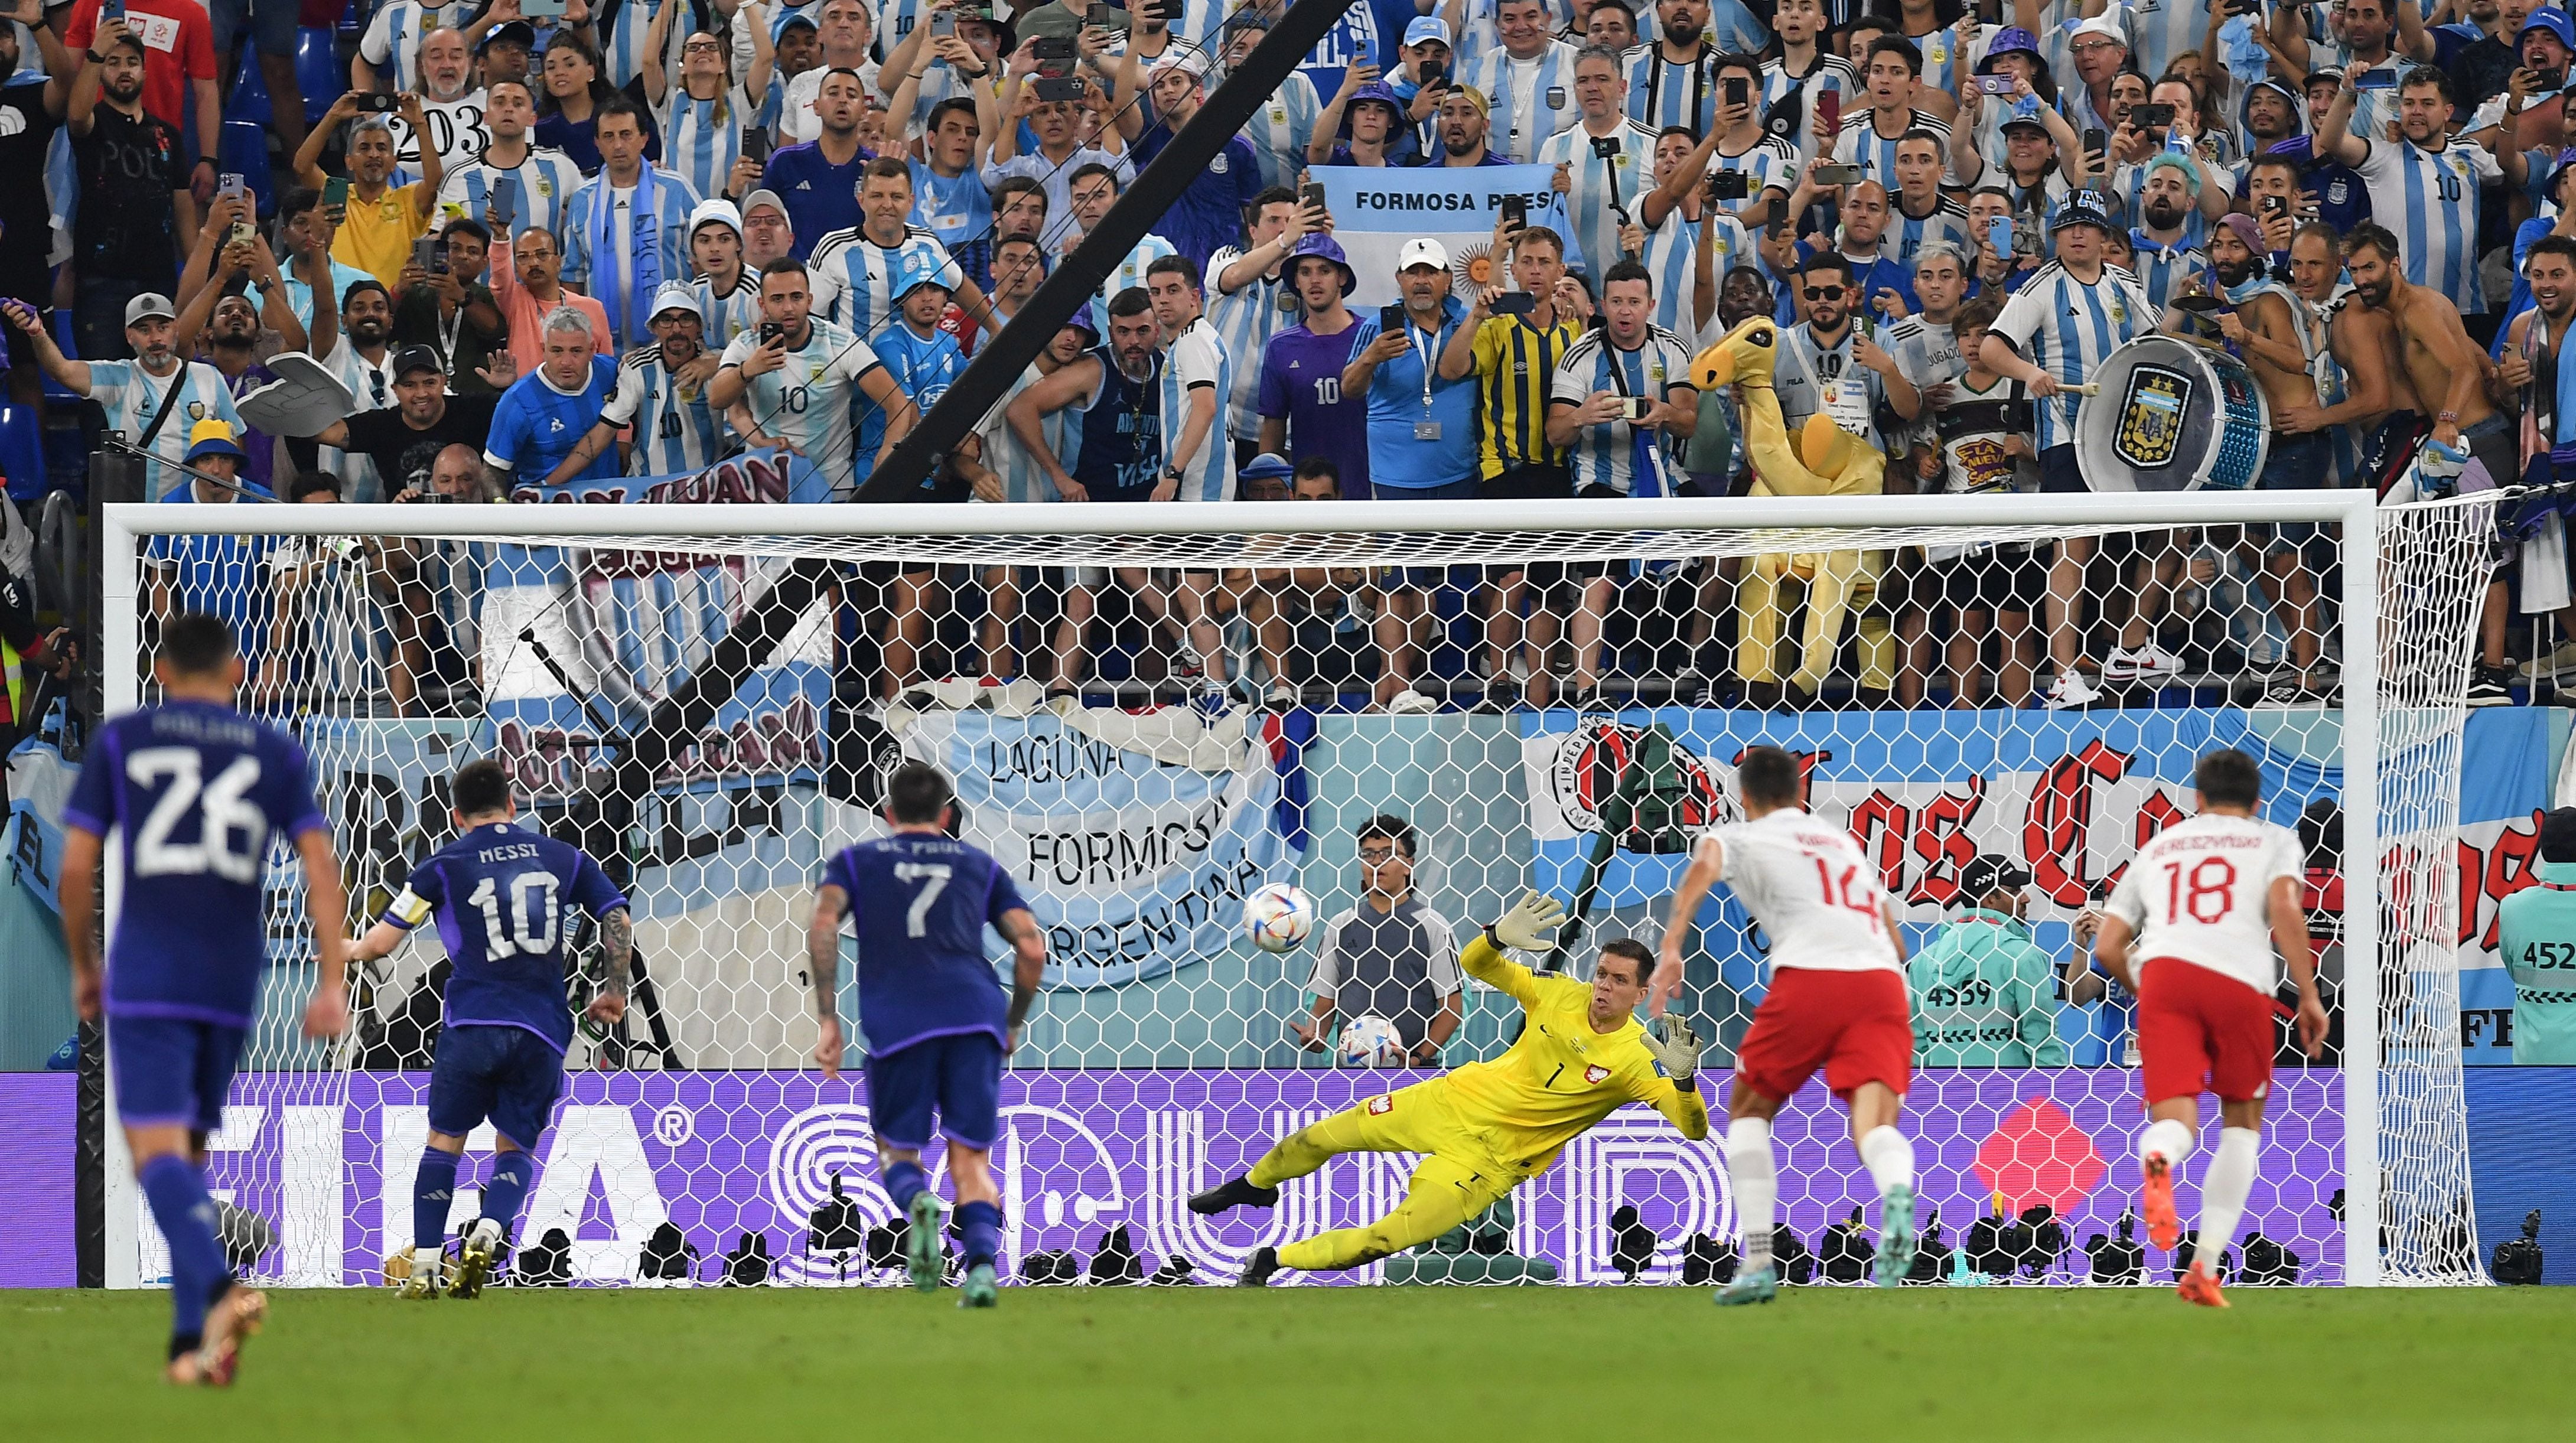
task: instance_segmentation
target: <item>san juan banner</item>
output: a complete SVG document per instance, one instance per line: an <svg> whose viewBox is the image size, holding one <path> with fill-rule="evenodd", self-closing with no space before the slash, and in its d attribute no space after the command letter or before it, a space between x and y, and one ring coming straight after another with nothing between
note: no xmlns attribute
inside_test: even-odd
<svg viewBox="0 0 2576 1443"><path fill-rule="evenodd" d="M880 1188L865 1085L855 1072L828 1083L816 1072L574 1073L539 1150L540 1172L519 1231L522 1249L562 1230L573 1283L634 1283L652 1237L668 1223L693 1252L688 1279L712 1284L746 1232L761 1235L782 1284L896 1283L901 1269L871 1269L856 1242L818 1246L814 1224L838 1185L864 1229L896 1217ZM1286 1186L1280 1207L1206 1219L1187 1212L1186 1197L1243 1170L1280 1135L1428 1075L1350 1070L1044 1070L1007 1073L993 1166L1006 1213L1000 1264L1007 1274L1041 1251L1093 1256L1109 1229L1124 1224L1148 1272L1185 1257L1199 1282L1228 1281L1255 1249L1324 1229L1362 1225L1394 1207L1405 1194L1410 1157L1353 1154ZM2031 1274L2062 1282L2087 1277L2087 1243L2116 1235L2132 1195L2136 1076L2125 1069L1931 1071L1917 1077L1909 1105L1932 1240L1956 1248L1979 1219L2046 1207L2065 1245ZM276 1227L249 1274L297 1285L370 1284L384 1257L411 1241L412 1174L427 1132L427 1073L355 1073L342 1100L273 1104L280 1078L247 1073L209 1146L214 1195ZM1532 1275L1583 1284L1619 1280L1610 1215L1627 1204L1655 1239L1640 1278L1676 1281L1691 1236L1731 1237L1736 1225L1721 1136L1691 1143L1651 1108L1628 1106L1573 1141L1556 1167L1515 1189L1510 1253L1546 1266ZM2345 1251L2332 1197L2342 1175L2342 1081L2334 1071L2289 1069L2276 1076L2273 1111L2303 1125L2269 1132L2244 1222L2298 1256L2302 1283L2340 1282ZM1801 1180L1783 1191L1780 1220L1808 1247L1876 1190L1848 1147L1846 1121L1820 1088L1806 1089L1778 1117L1775 1144ZM490 1128L469 1137L450 1226L476 1216L493 1155ZM144 1282L166 1275L166 1249L137 1197ZM0 1194L0 1206L26 1217L43 1199ZM1323 1280L1367 1283L1384 1277L1382 1264ZM41 1174L0 1168L0 1187ZM0 1079L0 1115L10 1086L50 1078ZM2189 1182L2179 1199L2187 1217L2198 1204Z"/></svg>
<svg viewBox="0 0 2576 1443"><path fill-rule="evenodd" d="M1354 309L1369 309L1399 301L1395 281L1399 251L1408 240L1427 237L1441 243L1456 268L1491 250L1494 228L1506 197L1518 196L1526 205L1529 224L1549 227L1566 240L1568 267L1579 267L1583 259L1564 210L1564 197L1552 188L1554 168L1540 164L1473 167L1314 167L1309 175L1325 188L1327 207L1335 222L1334 235L1357 275L1357 289L1349 300Z"/></svg>

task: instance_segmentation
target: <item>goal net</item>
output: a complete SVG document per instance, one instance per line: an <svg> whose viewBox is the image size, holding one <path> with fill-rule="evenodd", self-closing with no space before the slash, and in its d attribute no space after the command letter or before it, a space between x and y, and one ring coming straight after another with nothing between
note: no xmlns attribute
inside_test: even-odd
<svg viewBox="0 0 2576 1443"><path fill-rule="evenodd" d="M1373 1219L1402 1200L1412 1157L1351 1155L1288 1187L1278 1209L1205 1220L1182 1205L1300 1125L1511 1045L1518 1008L1454 966L1455 947L1529 886L1567 898L1580 922L1542 967L1587 979L1605 941L1657 938L1692 835L1737 814L1732 763L1755 742L1799 756L1819 814L1847 823L1905 910L1919 1047L1907 1112L1931 1209L1923 1281L2137 1282L2175 1275L2135 1222L2140 1089L2130 1002L2077 940L2140 842L2191 813L2194 758L2232 745L2261 763L2267 817L2301 829L2333 1035L2313 1063L2283 1033L2259 1176L2229 1267L2240 1282L2469 1282L2478 1277L2460 1068L2459 969L2475 947L2456 862L2463 769L2509 753L2529 712L2465 708L2466 674L2496 531L2491 500L2376 508L2353 493L1547 503L1501 513L1437 503L1245 502L1213 507L797 507L760 503L780 479L756 457L563 505L113 507L105 538L110 710L148 702L154 619L176 607L231 617L252 657L245 708L291 727L308 749L362 926L452 830L444 788L464 760L497 755L516 781L524 821L587 847L633 898L639 979L623 1025L582 1030L519 1234L516 1281L867 1284L892 1280L857 1028L841 1080L820 1076L801 931L823 860L875 831L880 779L902 757L933 760L957 781L964 834L1008 868L1049 935L1045 989L1004 1084L1002 1270L1019 1281L1228 1280L1258 1245ZM367 1284L405 1243L447 965L431 928L354 977L355 1027L338 1045L299 1037L315 952L284 852L273 863L269 977L213 1165L248 1273L293 1285ZM1725 1278L1741 1246L1719 1136L1695 1143L1639 1106L1616 1110L1487 1217L1338 1281L1591 1283ZM1781 1255L1793 1281L1858 1279L1876 1212L1840 1110L1813 1084L1779 1118ZM1766 940L1721 888L1688 933L1685 1007L1709 1038L1712 1097L1767 986ZM1304 946L1270 954L1244 938L1242 898L1270 881L1305 888L1322 918ZM149 1283L165 1256L129 1181L111 1175L111 1278ZM493 1139L472 1137L452 1222L473 1218ZM569 1006L597 983L585 934Z"/></svg>

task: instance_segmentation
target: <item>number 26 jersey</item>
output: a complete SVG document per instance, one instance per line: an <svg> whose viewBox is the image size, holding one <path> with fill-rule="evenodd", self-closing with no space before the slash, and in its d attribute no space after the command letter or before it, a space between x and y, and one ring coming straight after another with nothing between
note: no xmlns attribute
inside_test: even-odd
<svg viewBox="0 0 2576 1443"><path fill-rule="evenodd" d="M1719 826L1709 834L1724 848L1721 877L1769 937L1771 966L1835 971L1902 970L1885 918L1889 900L1876 870L1847 829L1823 821L1800 809L1782 808L1751 822Z"/></svg>
<svg viewBox="0 0 2576 1443"><path fill-rule="evenodd" d="M2272 940L2269 901L2274 880L2304 878L2304 857L2295 833L2257 818L2202 815L2170 828L2141 846L2108 902L2109 912L2123 919L2139 938L2132 951L2140 959L2176 958L2231 976L2269 997L2279 983L2279 968Z"/></svg>
<svg viewBox="0 0 2576 1443"><path fill-rule="evenodd" d="M598 919L629 904L591 856L569 844L506 822L475 827L444 846L411 873L405 890L388 905L382 920L407 930L435 916L438 934L454 969L445 994L445 1025L513 1026L537 1034L560 1052L567 1049L573 1032L563 962L576 906Z"/></svg>

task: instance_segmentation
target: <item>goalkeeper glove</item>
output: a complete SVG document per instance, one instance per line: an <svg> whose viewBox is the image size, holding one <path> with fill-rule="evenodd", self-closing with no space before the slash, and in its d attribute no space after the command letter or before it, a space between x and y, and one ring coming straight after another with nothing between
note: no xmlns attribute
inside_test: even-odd
<svg viewBox="0 0 2576 1443"><path fill-rule="evenodd" d="M1675 1012L1663 1019L1663 1032L1660 1037L1650 1028L1642 1040L1649 1053L1678 1086L1687 1088L1692 1085L1704 1046L1682 1014Z"/></svg>
<svg viewBox="0 0 2576 1443"><path fill-rule="evenodd" d="M1550 895L1533 890L1502 917L1487 927L1488 938L1499 948L1533 951L1552 946L1556 929L1564 919L1564 906Z"/></svg>

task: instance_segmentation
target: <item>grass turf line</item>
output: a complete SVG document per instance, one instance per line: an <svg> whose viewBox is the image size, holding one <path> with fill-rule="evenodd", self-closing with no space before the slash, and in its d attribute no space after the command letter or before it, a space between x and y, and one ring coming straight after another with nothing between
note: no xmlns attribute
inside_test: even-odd
<svg viewBox="0 0 2576 1443"><path fill-rule="evenodd" d="M167 1305L162 1293L0 1292L0 1412L14 1437L222 1439L534 1437L759 1438L758 1428L952 1430L973 1438L1306 1439L1354 1430L1377 1438L1790 1437L1794 1428L1903 1428L1905 1438L2566 1438L2576 1413L2576 1377L2539 1344L2576 1329L2576 1290L2236 1290L2225 1314L2186 1308L2168 1290L1785 1290L1776 1305L1721 1314L1702 1289L1284 1289L1261 1293L1201 1289L1008 1289L995 1312L960 1314L951 1291L505 1291L471 1303L399 1303L385 1292L273 1292L274 1316L229 1395L171 1389L156 1381Z"/></svg>

